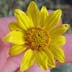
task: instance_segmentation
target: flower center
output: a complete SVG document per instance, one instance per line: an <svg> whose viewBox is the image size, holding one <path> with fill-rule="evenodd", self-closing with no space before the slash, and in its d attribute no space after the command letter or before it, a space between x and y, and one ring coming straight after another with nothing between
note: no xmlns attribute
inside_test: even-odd
<svg viewBox="0 0 72 72"><path fill-rule="evenodd" d="M33 28L29 29L26 33L26 40L28 48L30 48L34 50L40 50L42 48L47 48L50 42L50 38L47 31L43 29L39 28Z"/></svg>

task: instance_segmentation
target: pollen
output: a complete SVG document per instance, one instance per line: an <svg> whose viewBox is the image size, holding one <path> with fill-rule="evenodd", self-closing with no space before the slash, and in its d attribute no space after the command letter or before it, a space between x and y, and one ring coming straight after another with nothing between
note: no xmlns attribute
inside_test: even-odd
<svg viewBox="0 0 72 72"><path fill-rule="evenodd" d="M29 49L30 48L33 50L39 50L43 48L48 48L50 42L50 38L48 33L49 32L41 28L31 28L26 32L26 36L25 40L26 38L26 43Z"/></svg>

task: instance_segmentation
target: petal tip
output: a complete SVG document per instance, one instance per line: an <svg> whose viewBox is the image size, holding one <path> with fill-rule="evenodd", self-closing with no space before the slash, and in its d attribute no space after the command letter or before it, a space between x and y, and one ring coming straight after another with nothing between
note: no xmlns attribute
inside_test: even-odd
<svg viewBox="0 0 72 72"><path fill-rule="evenodd" d="M3 37L4 42L8 42L8 37L6 36Z"/></svg>
<svg viewBox="0 0 72 72"><path fill-rule="evenodd" d="M56 12L57 13L61 16L62 14L62 10L61 9L57 9Z"/></svg>
<svg viewBox="0 0 72 72"><path fill-rule="evenodd" d="M24 71L21 65L20 67L20 71L23 72Z"/></svg>
<svg viewBox="0 0 72 72"><path fill-rule="evenodd" d="M63 11L61 9L57 9L57 11L61 13Z"/></svg>
<svg viewBox="0 0 72 72"><path fill-rule="evenodd" d="M70 27L70 25L68 24L64 24L65 27L69 29Z"/></svg>
<svg viewBox="0 0 72 72"><path fill-rule="evenodd" d="M64 57L60 59L60 63L64 63L65 61L65 55Z"/></svg>
<svg viewBox="0 0 72 72"><path fill-rule="evenodd" d="M14 12L15 15L21 15L19 14L24 12L23 11L19 9L15 9Z"/></svg>
<svg viewBox="0 0 72 72"><path fill-rule="evenodd" d="M68 24L63 24L64 29L67 31L70 27L70 25Z"/></svg>
<svg viewBox="0 0 72 72"><path fill-rule="evenodd" d="M31 6L35 6L36 5L35 1L32 1L30 2L28 7Z"/></svg>
<svg viewBox="0 0 72 72"><path fill-rule="evenodd" d="M36 4L35 1L31 1L30 4Z"/></svg>
<svg viewBox="0 0 72 72"><path fill-rule="evenodd" d="M14 13L16 13L20 10L18 9L16 9L15 8Z"/></svg>

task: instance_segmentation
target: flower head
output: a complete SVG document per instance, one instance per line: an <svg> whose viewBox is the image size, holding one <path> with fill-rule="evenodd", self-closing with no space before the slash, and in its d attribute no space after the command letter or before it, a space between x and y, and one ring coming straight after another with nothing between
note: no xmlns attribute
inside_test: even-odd
<svg viewBox="0 0 72 72"><path fill-rule="evenodd" d="M15 10L14 14L17 20L17 22L12 22L9 24L9 28L11 32L7 35L5 37L5 41L9 42L13 44L9 51L9 53L11 56L15 56L21 54L19 53L25 52L24 56L23 56L21 65L20 66L20 70L23 71L24 71L31 67L34 63L35 61L38 65L39 67L45 70L49 69L47 68L49 67L53 67L51 68L55 67L55 60L56 60L62 63L65 61L65 58L63 50L62 51L61 46L63 46L65 44L66 40L64 36L63 35L68 29L69 28L69 24L66 24L58 25L59 20L60 22L61 15L62 13L60 9L59 9L55 11L50 14L48 12L46 8L46 7L43 6L41 9L42 10L39 10L36 4L32 1L29 5L28 9L27 9L26 13L24 12L19 9L15 9Z"/></svg>

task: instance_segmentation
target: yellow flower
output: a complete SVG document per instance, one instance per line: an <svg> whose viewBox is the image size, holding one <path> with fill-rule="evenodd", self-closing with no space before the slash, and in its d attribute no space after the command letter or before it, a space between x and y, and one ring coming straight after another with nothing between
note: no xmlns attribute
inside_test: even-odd
<svg viewBox="0 0 72 72"><path fill-rule="evenodd" d="M25 71L33 65L35 61L38 65L39 67L45 70L49 69L47 68L49 67L53 67L51 68L55 67L55 60L57 60L62 63L65 61L65 58L63 50L62 51L61 46L63 46L65 44L66 40L64 36L63 35L69 28L70 27L69 24L65 24L59 25L58 24L61 18L61 15L62 13L60 9L57 10L52 12L53 13L49 14L45 6L42 7L40 11L37 6L33 0L29 5L27 10L26 13L22 11L19 9L15 9L15 10L14 14L17 20L17 23L13 22L9 24L9 28L11 32L7 35L5 37L5 41L9 42L13 44L12 48L10 48L9 53L11 56L15 56L21 54L19 53L25 52L24 57L23 55L21 66L20 64L20 69L21 71Z"/></svg>

